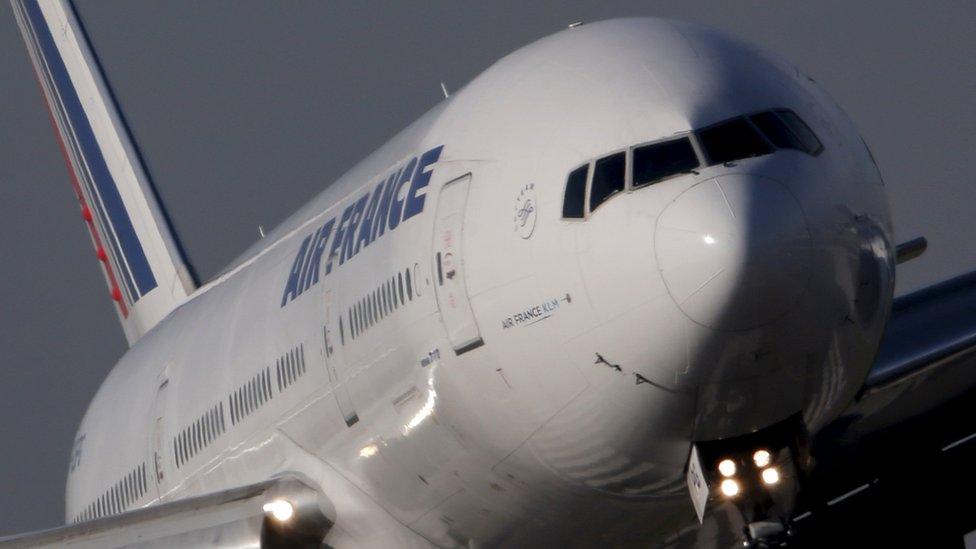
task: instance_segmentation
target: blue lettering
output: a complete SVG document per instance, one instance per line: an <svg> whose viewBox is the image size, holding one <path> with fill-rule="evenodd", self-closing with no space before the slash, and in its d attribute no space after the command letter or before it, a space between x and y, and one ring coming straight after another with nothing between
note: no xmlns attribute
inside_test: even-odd
<svg viewBox="0 0 976 549"><path fill-rule="evenodd" d="M359 233L355 247L354 254L358 253L361 247L368 246L373 240L373 227L375 214L381 197L383 193L384 183L380 182L372 193L372 196L361 223Z"/></svg>
<svg viewBox="0 0 976 549"><path fill-rule="evenodd" d="M292 264L281 301L281 308L319 281L323 254L329 249L324 276L328 276L335 266L334 259L339 257L339 265L350 259L385 233L388 228L392 232L400 223L423 212L433 169L428 169L439 161L443 145L429 150L419 157L413 157L397 170L378 182L373 189L345 208L340 216L331 218L302 241ZM546 303L541 306L543 311L548 312L559 305ZM539 315L540 311L530 310L516 316Z"/></svg>
<svg viewBox="0 0 976 549"><path fill-rule="evenodd" d="M404 221L422 212L424 207L426 195L426 188L428 185L431 177L432 171L426 170L427 167L437 162L444 146L439 146L424 153L421 157L412 181L407 198L403 213L403 221ZM423 194L417 194L423 189Z"/></svg>
<svg viewBox="0 0 976 549"><path fill-rule="evenodd" d="M303 262L311 240L311 234L303 240L290 272L281 303L282 308L288 301L298 296L301 292L299 285L299 281Z"/></svg>
<svg viewBox="0 0 976 549"><path fill-rule="evenodd" d="M306 285L314 285L319 281L319 277L321 261L321 257L324 251L335 222L335 218L331 218L320 230L320 236L312 249L310 265L310 275L306 280Z"/></svg>
<svg viewBox="0 0 976 549"><path fill-rule="evenodd" d="M401 190L406 182L410 179L417 161L417 157L413 157L402 171L394 188L391 197L391 202L388 221L389 230L394 230L399 224L401 220L401 215L403 210L404 200L400 198Z"/></svg>
<svg viewBox="0 0 976 549"><path fill-rule="evenodd" d="M340 257L340 266L346 259L350 259L354 256L353 245L356 236L356 230L358 226L368 199L370 195L366 194L361 197L354 205L353 213L343 239L344 240Z"/></svg>
<svg viewBox="0 0 976 549"><path fill-rule="evenodd" d="M349 205L344 211L336 228L335 236L332 243L326 266L326 276L331 273L333 266L333 260L342 243L346 224L350 217L354 205Z"/></svg>
<svg viewBox="0 0 976 549"><path fill-rule="evenodd" d="M314 254L314 248L316 247L321 234L321 227L314 232L309 247L309 251L306 255L305 261L301 269L302 274L300 278L300 284L299 282L300 291L303 292L308 288L311 261Z"/></svg>
<svg viewBox="0 0 976 549"><path fill-rule="evenodd" d="M375 226L373 230L373 240L384 234L389 213L391 197L396 182L400 173L399 171L389 177L384 188L383 194L375 216Z"/></svg>

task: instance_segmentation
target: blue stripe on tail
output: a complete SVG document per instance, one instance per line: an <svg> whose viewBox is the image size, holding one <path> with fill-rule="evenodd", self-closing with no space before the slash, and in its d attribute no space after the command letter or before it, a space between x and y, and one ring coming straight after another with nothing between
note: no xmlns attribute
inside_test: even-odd
<svg viewBox="0 0 976 549"><path fill-rule="evenodd" d="M95 209L106 231L106 239L110 241L124 279L134 302L156 287L157 283L114 180L108 168L89 121L36 0L24 0L22 4L27 14L46 63L50 79L60 97L65 116L71 127L65 129L72 133L73 144L80 153L90 172L81 174L86 183L94 185L97 194L92 194L93 198L98 198Z"/></svg>

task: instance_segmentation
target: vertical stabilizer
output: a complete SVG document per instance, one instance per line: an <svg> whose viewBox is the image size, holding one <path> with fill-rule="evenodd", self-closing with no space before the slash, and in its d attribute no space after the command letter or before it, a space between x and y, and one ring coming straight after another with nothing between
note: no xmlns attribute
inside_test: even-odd
<svg viewBox="0 0 976 549"><path fill-rule="evenodd" d="M11 0L18 23L26 43L59 137L81 208L126 336L131 345L195 291L196 283L144 167L139 154L74 9L68 0Z"/></svg>

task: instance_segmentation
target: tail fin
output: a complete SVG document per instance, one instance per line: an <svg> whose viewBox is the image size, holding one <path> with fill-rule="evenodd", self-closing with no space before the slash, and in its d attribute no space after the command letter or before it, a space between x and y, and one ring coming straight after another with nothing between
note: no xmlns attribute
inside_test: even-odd
<svg viewBox="0 0 976 549"><path fill-rule="evenodd" d="M79 202L126 336L131 345L195 291L196 282L159 201L137 150L75 11L69 0L10 0L26 43L59 137Z"/></svg>

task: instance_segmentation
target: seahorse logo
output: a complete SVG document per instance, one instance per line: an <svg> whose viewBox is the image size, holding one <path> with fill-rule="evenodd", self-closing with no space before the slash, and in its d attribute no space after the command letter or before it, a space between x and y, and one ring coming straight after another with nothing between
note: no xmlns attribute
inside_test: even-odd
<svg viewBox="0 0 976 549"><path fill-rule="evenodd" d="M534 230L537 216L537 202L534 191L534 183L530 183L522 187L515 203L513 220L514 222L514 230L521 238L526 239L530 238Z"/></svg>

